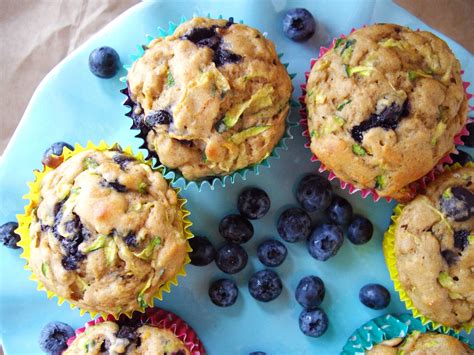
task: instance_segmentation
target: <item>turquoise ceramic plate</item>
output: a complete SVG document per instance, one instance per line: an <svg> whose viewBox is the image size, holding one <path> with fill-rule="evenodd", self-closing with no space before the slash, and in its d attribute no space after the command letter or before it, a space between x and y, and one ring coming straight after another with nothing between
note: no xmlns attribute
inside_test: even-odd
<svg viewBox="0 0 474 355"><path fill-rule="evenodd" d="M310 258L303 243L288 245L289 255L284 264L276 269L284 282L284 291L278 299L266 304L255 301L248 293L247 282L251 273L263 267L255 256L257 243L264 238L277 235L275 225L279 213L285 208L296 203L294 196L295 183L304 173L316 170L317 165L311 162L299 128L294 128L295 139L289 142L289 150L282 152L281 159L271 161L272 168L262 168L258 176L250 172L246 181L237 178L235 184L201 191L190 189L183 194L189 199L195 233L208 235L216 245L223 244L216 227L223 216L236 210L236 196L245 186L254 185L264 188L272 198L272 208L266 217L253 223L256 232L254 238L244 246L251 256L248 266L233 278L239 286L240 293L237 303L228 309L218 308L210 302L207 292L210 281L225 276L213 265L202 268L188 266L188 276L157 305L177 313L195 329L211 354L246 354L251 351L260 350L272 354L338 354L349 335L361 324L383 313L403 313L404 307L394 290L384 263L381 245L383 232L389 224L392 205L383 201L374 204L370 199L337 191L352 203L356 212L370 217L375 226L375 237L367 245L356 247L346 241L337 256L324 263ZM299 85L304 79L304 71L308 70L310 57L316 57L319 46L328 44L330 39L365 24L377 22L394 22L414 28L433 30L399 7L387 1L287 1L283 0L263 1L169 1L157 2L146 1L134 7L115 20L56 67L39 86L1 162L0 175L0 224L13 219L22 209L25 202L21 198L27 190L26 182L33 179L32 170L39 167L42 153L52 141L85 142L90 139L97 143L100 139L132 146L136 151L140 142L129 129L130 120L123 116L127 109L122 105L123 95L118 91L123 87L118 78L102 81L89 73L87 62L91 49L103 45L113 46L118 52L124 64L131 62L128 56L136 51L135 44L143 42L145 34L157 35L157 26L167 26L169 20L178 21L181 16L221 14L225 17L232 16L267 33L290 63L289 71L297 73L294 99L300 95ZM66 305L58 306L54 300L48 300L44 292L37 292L35 283L31 281L17 250L0 248L0 328L1 340L7 354L40 352L37 343L38 334L45 323L54 320L64 321L79 328L89 319ZM327 292L322 306L328 314L331 326L322 338L308 338L299 331L297 319L301 309L294 299L293 292L300 278L309 274L318 275L325 281ZM307 43L297 44L285 38L281 30L282 11L295 6L308 8L318 20L318 34ZM393 300L385 311L375 311L364 307L358 300L359 288L369 282L381 283L390 289ZM460 60L466 73L464 79L472 82L474 78L474 57L459 45L434 31L448 42ZM292 121L298 120L298 110L293 110ZM315 221L321 220L321 215L314 215Z"/></svg>

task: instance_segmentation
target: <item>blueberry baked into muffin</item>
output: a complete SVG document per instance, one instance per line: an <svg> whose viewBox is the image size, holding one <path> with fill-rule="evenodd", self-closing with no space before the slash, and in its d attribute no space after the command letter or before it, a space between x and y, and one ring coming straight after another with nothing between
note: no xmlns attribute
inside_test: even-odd
<svg viewBox="0 0 474 355"><path fill-rule="evenodd" d="M143 56L134 63L127 76L128 94L133 104L131 115L134 122L132 128L140 129L147 148L166 167L179 170L187 180L197 180L213 176L227 175L240 169L259 163L268 156L284 134L292 89L291 80L276 52L274 44L255 29L232 21L203 18L194 18L178 26L173 35L153 40L147 47Z"/></svg>
<svg viewBox="0 0 474 355"><path fill-rule="evenodd" d="M308 114L308 126L311 139L311 150L325 166L334 172L337 177L359 188L374 189L379 196L392 197L403 202L413 197L408 185L427 174L445 156L454 149L453 137L461 131L467 116L467 99L463 89L460 64L446 43L431 33L423 31L413 31L405 27L389 24L379 24L356 30L345 38L338 39L333 48L320 58L312 68L307 84L305 100Z"/></svg>
<svg viewBox="0 0 474 355"><path fill-rule="evenodd" d="M405 338L394 338L373 346L371 350L364 352L368 355L395 355L399 354L408 355L410 354L415 355L436 355L440 354L461 355L469 355L474 354L474 352L468 345L449 335L429 332L425 333L414 331Z"/></svg>
<svg viewBox="0 0 474 355"><path fill-rule="evenodd" d="M64 355L71 354L101 354L105 353L114 354L145 354L168 355L189 355L190 352L185 345L171 330L156 327L149 325L141 325L137 326L125 325L109 321L107 321L86 328L84 332L78 335L63 353Z"/></svg>
<svg viewBox="0 0 474 355"><path fill-rule="evenodd" d="M394 229L394 249L399 282L413 303L413 307L428 319L456 329L463 326L472 327L474 323L474 175L474 166L454 168L446 171L427 187L426 192L419 195L403 208Z"/></svg>
<svg viewBox="0 0 474 355"><path fill-rule="evenodd" d="M30 239L28 265L38 280L49 291L86 311L116 314L125 313L144 308L167 282L173 280L182 269L187 257L187 241L179 197L160 173L121 150L102 150L89 149L76 154L63 162L56 168L46 173L40 182L38 198L34 203L29 230Z"/></svg>

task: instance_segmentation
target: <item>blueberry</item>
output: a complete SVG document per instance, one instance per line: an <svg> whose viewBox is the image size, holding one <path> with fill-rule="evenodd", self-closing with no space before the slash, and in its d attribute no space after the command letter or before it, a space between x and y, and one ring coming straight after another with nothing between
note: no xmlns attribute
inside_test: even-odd
<svg viewBox="0 0 474 355"><path fill-rule="evenodd" d="M312 224L310 216L303 209L299 208L289 208L282 213L279 218L277 224L277 228L278 232L282 239L288 242L295 242L303 240L307 238L311 232L311 224Z"/></svg>
<svg viewBox="0 0 474 355"><path fill-rule="evenodd" d="M18 223L14 222L8 222L0 226L0 242L5 246L14 249L19 249L19 245L18 247L17 244L20 240L20 236L14 232L18 227Z"/></svg>
<svg viewBox="0 0 474 355"><path fill-rule="evenodd" d="M366 306L373 309L378 310L386 308L389 305L391 298L389 291L383 286L378 284L368 284L360 289L359 296L359 300Z"/></svg>
<svg viewBox="0 0 474 355"><path fill-rule="evenodd" d="M451 153L450 155L451 159L452 157L453 163L458 163L462 165L463 166L467 164L469 162L473 161L471 155L468 153L462 150L458 149L458 154Z"/></svg>
<svg viewBox="0 0 474 355"><path fill-rule="evenodd" d="M211 301L216 305L220 307L227 307L232 305L236 302L238 295L238 291L237 287L234 282L228 279L219 279L211 284L208 291Z"/></svg>
<svg viewBox="0 0 474 355"><path fill-rule="evenodd" d="M271 270L262 270L253 274L250 278L248 284L248 288L251 295L253 297L258 301L267 302L271 301L275 299L281 294L282 290L282 283L280 278L277 273Z"/></svg>
<svg viewBox="0 0 474 355"><path fill-rule="evenodd" d="M144 122L147 127L151 129L156 126L159 125L167 125L173 122L173 117L171 113L165 110L158 110L158 111L150 113L146 116Z"/></svg>
<svg viewBox="0 0 474 355"><path fill-rule="evenodd" d="M217 67L224 66L222 65L236 63L241 62L242 56L240 55L232 52L227 49L223 48L220 46L214 51L213 61Z"/></svg>
<svg viewBox="0 0 474 355"><path fill-rule="evenodd" d="M343 198L335 195L332 201L327 210L327 213L329 220L339 225L344 226L348 224L352 220L353 212L351 204L347 200Z"/></svg>
<svg viewBox="0 0 474 355"><path fill-rule="evenodd" d="M220 221L219 226L219 231L222 236L229 242L237 244L241 244L246 242L252 238L254 232L252 224L246 219L240 215L236 214L232 214L225 217Z"/></svg>
<svg viewBox="0 0 474 355"><path fill-rule="evenodd" d="M126 339L133 343L137 341L139 336L136 331L138 327L134 326L126 325L122 325L117 333L117 338Z"/></svg>
<svg viewBox="0 0 474 355"><path fill-rule="evenodd" d="M449 266L451 266L455 264L459 261L459 257L458 253L449 249L444 249L446 250L442 250L441 253L442 256Z"/></svg>
<svg viewBox="0 0 474 355"><path fill-rule="evenodd" d="M55 321L47 324L42 330L40 334L39 341L39 345L42 351L49 354L59 354L67 348L67 340L71 337L75 335L73 328L67 324L60 322Z"/></svg>
<svg viewBox="0 0 474 355"><path fill-rule="evenodd" d="M92 73L97 76L101 78L110 78L116 75L119 69L120 58L117 52L113 48L104 46L94 49L91 53L89 57L89 68Z"/></svg>
<svg viewBox="0 0 474 355"><path fill-rule="evenodd" d="M240 193L238 200L237 206L240 214L249 219L257 219L261 218L266 215L270 208L270 199L266 192L261 189L257 188L249 188Z"/></svg>
<svg viewBox="0 0 474 355"><path fill-rule="evenodd" d="M324 298L325 294L325 287L323 281L319 277L315 276L306 276L300 280L297 287L295 291L295 297L298 303L304 308L309 310L314 309L319 306L322 302Z"/></svg>
<svg viewBox="0 0 474 355"><path fill-rule="evenodd" d="M284 244L279 241L272 239L270 239L263 242L258 246L257 251L257 255L260 262L266 266L273 267L281 265L285 259L287 255L287 249Z"/></svg>
<svg viewBox="0 0 474 355"><path fill-rule="evenodd" d="M297 41L303 41L307 40L312 37L315 32L316 28L316 23L314 18L311 13L307 10L303 8L295 8L287 11L284 17L283 22L283 30L286 36L292 40Z"/></svg>
<svg viewBox="0 0 474 355"><path fill-rule="evenodd" d="M309 252L312 257L316 259L321 261L325 261L336 254L343 243L343 231L339 226L331 224L324 224L321 226L316 228L312 233L307 242L307 247Z"/></svg>
<svg viewBox="0 0 474 355"><path fill-rule="evenodd" d="M467 189L461 186L454 186L444 191L440 198L440 204L441 210L447 217L459 222L465 221L469 219L474 213L474 194Z"/></svg>
<svg viewBox="0 0 474 355"><path fill-rule="evenodd" d="M113 157L113 161L120 166L121 170L125 171L128 164L131 162L136 160L134 157L126 155L127 154L116 153Z"/></svg>
<svg viewBox="0 0 474 355"><path fill-rule="evenodd" d="M327 180L320 176L315 174L307 174L298 184L296 193L296 197L301 206L307 211L311 212L325 210L330 205L332 198L332 189L331 185Z"/></svg>
<svg viewBox="0 0 474 355"><path fill-rule="evenodd" d="M367 218L360 216L355 216L348 227L347 234L347 238L354 244L359 245L364 244L371 240L373 233L373 226L371 222Z"/></svg>
<svg viewBox="0 0 474 355"><path fill-rule="evenodd" d="M193 250L189 254L191 260L191 264L197 266L203 266L207 265L212 262L215 258L216 254L216 250L207 237L200 236L196 236L189 240L190 245Z"/></svg>
<svg viewBox="0 0 474 355"><path fill-rule="evenodd" d="M231 274L237 273L244 269L247 264L248 260L248 255L246 251L240 245L234 244L226 244L217 251L216 260L216 264L220 270L226 273Z"/></svg>
<svg viewBox="0 0 474 355"><path fill-rule="evenodd" d="M464 143L467 147L474 147L474 122L471 122L466 125L466 126L469 132L469 134L468 136L464 136L461 138Z"/></svg>
<svg viewBox="0 0 474 355"><path fill-rule="evenodd" d="M454 232L454 246L462 251L466 248L469 243L469 236L470 232L467 230L459 230Z"/></svg>
<svg viewBox="0 0 474 355"><path fill-rule="evenodd" d="M57 158L63 153L63 148L66 147L71 150L75 150L72 146L67 143L63 142L55 142L57 143L54 143L43 153L43 157L42 162L44 165L52 168L56 168L60 163L61 165L62 159Z"/></svg>
<svg viewBox="0 0 474 355"><path fill-rule="evenodd" d="M319 337L323 335L326 331L328 327L329 323L328 317L322 309L318 308L313 310L304 310L300 313L299 320L299 325L300 329L305 335L313 337Z"/></svg>

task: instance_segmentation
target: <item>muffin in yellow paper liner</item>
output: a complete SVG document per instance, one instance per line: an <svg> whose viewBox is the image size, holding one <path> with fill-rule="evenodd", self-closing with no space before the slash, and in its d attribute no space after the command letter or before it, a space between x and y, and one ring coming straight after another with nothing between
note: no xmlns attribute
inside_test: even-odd
<svg viewBox="0 0 474 355"><path fill-rule="evenodd" d="M96 145L89 141L85 147L83 147L77 143L72 151L65 146L61 156L52 156L47 166L45 165L43 171L34 170L35 181L27 183L29 191L23 198L30 201L25 207L25 213L17 216L19 226L16 231L21 238L18 244L23 250L21 257L27 261L25 269L32 271L30 279L37 282L38 285L37 290L44 290L49 298L56 296L60 306L65 300L69 303L71 308L79 308L81 316L88 311L93 319L99 313L104 317L111 315L117 319L122 313L131 318L132 311L138 311L143 312L147 306L153 306L153 299L156 298L162 301L162 292L170 292L170 285L178 286L178 276L185 276L185 265L190 262L189 253L191 250L188 240L193 237L189 229L192 224L189 219L190 212L185 207L187 201L179 196L180 189L170 187L172 181L163 177L161 169L154 169L149 161L146 162L141 152L135 155L130 147L122 148L117 144L109 145L103 141ZM62 235L63 232L67 234L69 226L63 227L56 219L60 220L66 212L66 203L74 189L69 185L70 190L65 196L60 205L61 217L57 218L59 202L55 204L55 209L54 222L53 226L43 225L42 221L38 218L40 203L44 200L49 198L41 195L42 183L47 185L55 174L48 177L48 173L60 168L61 164L78 155L86 157L80 163L88 162L92 153L96 159L100 159L101 164L93 165L93 169L102 164L102 169L107 169L106 164L113 166L111 158L113 155L113 161L121 169L116 169L120 175L132 161L133 174L140 172L147 177L153 178L149 182L149 186L142 186L141 181L138 187L138 195L135 191L131 191L130 195L121 198L138 199L138 203L134 204L142 207L142 193L147 198L153 198L151 194L157 191L163 195L163 198L174 200L175 212L173 222L178 226L175 232L180 238L171 240L166 247L167 255L164 256L165 261L170 261L170 256L182 256L177 265L170 265L171 272L165 280L160 279L167 272L166 267L161 267L161 273L157 272L158 280L156 284L152 285L155 274L155 267L151 271L151 275L147 280L139 279L140 289L125 289L123 294L128 294L132 291L138 291L138 295L135 299L136 302L127 302L125 306L114 307L109 304L118 301L112 297L106 300L107 306L101 303L96 307L85 306L82 299L78 301L66 296L62 296L51 290L45 285L48 273L56 278L56 268L54 273L51 273L51 267L56 267L62 264L63 269L59 270L58 275L72 275L68 272L77 269L77 260L81 261L93 254L92 262L104 266L104 254L105 256L105 265L100 272L104 275L112 277L112 273L107 274L109 267L114 266L120 263L124 264L123 259L115 257L125 255L127 259L127 268L129 265L128 260L137 260L131 264L136 268L136 266L144 265L151 269L151 264L158 263L158 257L151 258L157 249L156 246L160 244L160 250L165 248L166 238L161 247L161 238L154 234L151 240L141 251L134 253L133 249L138 250L138 245L137 238L140 240L147 236L136 236L131 234L121 238L117 238L115 227L112 231L112 238L105 238L109 235L102 235L97 230L97 235L91 238L91 232L83 225L81 220L75 212L70 212L73 217L73 221L66 222L65 225L71 222L74 233L89 233L76 246L75 253L80 253L68 255L71 241ZM57 240L56 250L65 250L66 256L60 254L61 259L60 263L41 263L40 271L34 272L32 265L36 255L32 255L32 242L34 241L38 245L42 243L45 238L47 242ZM100 207L101 202L105 203L102 207L107 206L111 199L110 195L117 196L113 190L120 192L129 192L125 186L119 183L117 178L111 182L104 178L95 170L91 170L87 174L101 180L99 186L104 189L109 188L105 193L108 197L104 201L98 200L90 201L89 206L93 206L92 210ZM75 271L74 277L75 287L81 287L82 297L88 288L95 282L100 280L101 275L96 280L97 270L93 270L93 275L87 275L88 266L84 266L77 272ZM163 210L163 208L154 208L154 204L158 201L152 200L151 205L146 202L143 204L147 207L148 216L153 212L153 216L162 216L155 210ZM125 277L127 280L123 281L122 275L118 275L117 282L123 282L124 285L130 285L131 279L134 275L131 271L127 271ZM113 221L118 223L126 224L133 221L128 213L131 210L127 209L126 214L120 216L122 221ZM31 237L34 235L30 229L34 228L38 223L41 228L36 230L36 233L42 233L48 231L42 239ZM82 279L84 272L88 277L92 276L93 281L89 285ZM53 251L47 260L56 261L58 256ZM65 260L72 255L72 263L72 268ZM56 188L61 185L56 178L52 185ZM103 294L111 294L103 290L94 289L95 295L100 290ZM129 179L124 181L131 181L131 174L122 174ZM103 253L90 253L99 249L103 249ZM104 170L108 177L113 176L108 170ZM166 191L156 190L160 186L165 187ZM110 213L110 209L104 208L103 210L105 214ZM87 184L82 183L81 188L88 189ZM82 167L81 174L84 170L89 170L90 166L86 167ZM170 208L167 208L165 217L168 218ZM138 234L142 232L145 227L141 226ZM74 164L63 169L67 169L74 168ZM90 192L86 191L88 194L86 198L91 198ZM47 244L47 248L54 247L54 245ZM110 278L105 285L110 286ZM111 291L118 285L113 284ZM153 191L149 194L147 188ZM56 284L54 286L61 287L62 285ZM75 234L71 243L74 243ZM75 159L70 164L76 163ZM146 169L141 165L146 164ZM78 208L77 203L73 208ZM76 175L73 182L76 183ZM111 204L108 207L116 207ZM115 160L118 155L120 159ZM94 217L94 212L90 214ZM154 230L152 225L150 230ZM61 229L61 234L57 231ZM48 201L44 202L47 206ZM64 175L59 178L63 179ZM56 194L53 198L57 198ZM44 254L44 250L40 251ZM149 261L149 265L145 264ZM160 286L159 282L163 282ZM158 177L156 173L160 174Z"/></svg>
<svg viewBox="0 0 474 355"><path fill-rule="evenodd" d="M397 261L395 249L395 231L402 213L406 205L398 204L394 209L391 219L392 221L390 226L384 235L383 244L383 251L387 267L389 271L390 277L394 283L395 290L399 293L400 299L404 302L407 309L411 311L416 318L420 318L423 325L427 324L431 324L434 329L440 328L445 332L452 330L459 332L464 329L469 334L474 327L471 321L471 324L464 323L458 327L451 327L431 319L424 315L420 310L416 308L413 301L410 297L400 281L399 274L396 264ZM445 166L443 172L450 171L465 167L474 167L474 163L470 162L463 166L458 163L456 163L450 166ZM441 171L433 176L434 181L441 175Z"/></svg>

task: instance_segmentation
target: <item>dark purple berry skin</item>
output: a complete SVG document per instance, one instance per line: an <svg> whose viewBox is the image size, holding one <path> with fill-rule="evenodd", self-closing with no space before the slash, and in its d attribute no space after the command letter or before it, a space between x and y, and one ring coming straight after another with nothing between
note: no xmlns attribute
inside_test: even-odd
<svg viewBox="0 0 474 355"><path fill-rule="evenodd" d="M232 214L223 218L220 222L219 227L219 231L222 237L223 237L229 242L237 244L241 244L245 243L251 239L253 235L254 231L252 224L245 218L240 215L236 214Z"/></svg>
<svg viewBox="0 0 474 355"><path fill-rule="evenodd" d="M51 322L45 325L41 332L38 340L40 349L45 353L49 354L58 355L67 348L67 340L71 337L75 335L73 328L67 324L60 322L54 321L56 322Z"/></svg>
<svg viewBox="0 0 474 355"><path fill-rule="evenodd" d="M308 310L304 309L300 314L299 319L299 326L301 331L306 335L312 337L319 337L323 335L326 331L328 327L329 323L328 317L324 311L319 308L312 310Z"/></svg>
<svg viewBox="0 0 474 355"><path fill-rule="evenodd" d="M210 264L215 259L216 255L216 251L214 247L207 237L200 236L196 236L189 240L190 245L193 250L189 254L191 260L191 264L197 266L204 266Z"/></svg>
<svg viewBox="0 0 474 355"><path fill-rule="evenodd" d="M459 222L466 221L471 218L474 213L474 194L467 189L461 186L455 186L450 189L451 193L447 194L443 193L440 198L440 208L444 215L453 220Z"/></svg>
<svg viewBox="0 0 474 355"><path fill-rule="evenodd" d="M135 159L135 158L131 156L125 155L127 154L116 153L113 157L114 162L120 166L121 170L125 171L128 164L129 163L136 160Z"/></svg>
<svg viewBox="0 0 474 355"><path fill-rule="evenodd" d="M459 257L458 253L454 251L449 249L446 249L441 251L441 254L443 258L447 263L450 267L451 266L455 264L459 261Z"/></svg>
<svg viewBox="0 0 474 355"><path fill-rule="evenodd" d="M244 269L247 264L248 260L248 255L244 248L239 245L230 243L224 245L217 251L216 260L216 264L219 269L226 273L230 274L234 274L239 272Z"/></svg>
<svg viewBox="0 0 474 355"><path fill-rule="evenodd" d="M314 35L316 28L316 23L314 18L312 14L307 10L303 8L295 8L287 11L283 19L283 31L286 36L291 40L299 42L306 41Z"/></svg>
<svg viewBox="0 0 474 355"><path fill-rule="evenodd" d="M252 220L261 218L265 216L269 210L271 204L270 199L267 193L263 189L252 187L254 188L248 188L241 192L238 198L237 206L239 211L241 215L247 218Z"/></svg>
<svg viewBox="0 0 474 355"><path fill-rule="evenodd" d="M317 228L316 228L308 239L307 243L307 247L309 252L312 257L316 259L321 261L325 261L337 254L338 251L342 245L344 240L343 233L342 229L339 226L331 224L324 224Z"/></svg>
<svg viewBox="0 0 474 355"><path fill-rule="evenodd" d="M353 244L358 245L364 244L371 240L373 233L373 226L371 222L367 218L360 216L355 216L351 222L348 227L347 233L347 237Z"/></svg>
<svg viewBox="0 0 474 355"><path fill-rule="evenodd" d="M269 302L277 298L281 294L283 286L280 278L277 273L271 270L262 270L253 274L250 278L248 284L248 288L251 295L253 297L257 300L263 302Z"/></svg>
<svg viewBox="0 0 474 355"><path fill-rule="evenodd" d="M296 197L301 206L308 212L321 211L326 209L330 205L333 196L331 184L326 179L319 175L315 174L309 174L302 178L297 187Z"/></svg>
<svg viewBox="0 0 474 355"><path fill-rule="evenodd" d="M312 222L310 217L307 212L300 208L290 208L282 212L277 222L277 230L281 238L286 241L292 243L304 240L308 237L311 232L311 228Z"/></svg>
<svg viewBox="0 0 474 355"><path fill-rule="evenodd" d="M284 261L287 255L287 249L284 244L279 241L272 239L270 239L263 242L258 246L257 251L257 255L260 262L266 266L275 267L281 265Z"/></svg>
<svg viewBox="0 0 474 355"><path fill-rule="evenodd" d="M347 225L351 220L353 216L353 210L351 204L347 200L343 198L338 196L334 196L333 199L326 212L329 219L334 223L338 225L343 226Z"/></svg>
<svg viewBox="0 0 474 355"><path fill-rule="evenodd" d="M74 150L73 146L65 142L55 142L44 152L43 156L43 160L47 159L48 158L52 155L60 156L63 152L63 148L66 147L70 150Z"/></svg>
<svg viewBox="0 0 474 355"><path fill-rule="evenodd" d="M378 284L368 284L360 289L359 296L360 301L366 306L373 309L378 310L386 308L389 305L391 298L389 291L383 286Z"/></svg>
<svg viewBox="0 0 474 355"><path fill-rule="evenodd" d="M468 239L469 235L470 234L468 230L459 230L454 232L454 246L458 249L462 251L464 250L469 243Z"/></svg>
<svg viewBox="0 0 474 355"><path fill-rule="evenodd" d="M145 117L144 122L147 127L151 129L156 126L159 125L167 125L173 122L173 117L171 113L165 110L158 110L158 111L150 113L146 116Z"/></svg>
<svg viewBox="0 0 474 355"><path fill-rule="evenodd" d="M322 302L324 298L325 294L325 287L323 282L320 277L314 276L306 276L300 280L297 287L295 291L295 297L297 301L303 308L308 309L314 309L318 307Z"/></svg>
<svg viewBox="0 0 474 355"><path fill-rule="evenodd" d="M16 249L18 249L17 243L20 241L20 237L15 231L18 227L18 223L14 222L8 222L0 226L0 243L9 248Z"/></svg>
<svg viewBox="0 0 474 355"><path fill-rule="evenodd" d="M120 59L119 55L113 48L104 46L104 47L97 48L92 51L89 57L89 68L92 73L97 76L101 78L111 78L116 75L119 69Z"/></svg>
<svg viewBox="0 0 474 355"><path fill-rule="evenodd" d="M208 293L211 300L214 304L220 307L228 307L233 305L236 301L238 297L238 289L234 282L228 279L219 279L211 284Z"/></svg>

